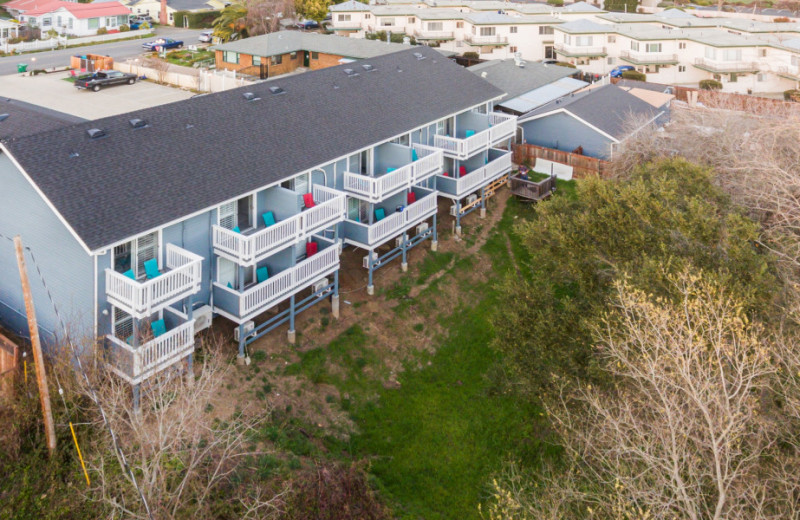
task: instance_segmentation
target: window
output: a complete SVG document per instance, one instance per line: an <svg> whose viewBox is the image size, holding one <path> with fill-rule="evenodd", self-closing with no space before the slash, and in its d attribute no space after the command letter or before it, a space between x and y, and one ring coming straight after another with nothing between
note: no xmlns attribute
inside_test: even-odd
<svg viewBox="0 0 800 520"><path fill-rule="evenodd" d="M513 53L517 52L518 49L517 46L510 46L509 50Z"/></svg>
<svg viewBox="0 0 800 520"><path fill-rule="evenodd" d="M443 22L428 22L427 25L427 30L430 31L442 31L443 29Z"/></svg>
<svg viewBox="0 0 800 520"><path fill-rule="evenodd" d="M608 43L614 43L616 42L616 38L615 35L608 35L607 40Z"/></svg>
<svg viewBox="0 0 800 520"><path fill-rule="evenodd" d="M120 25L127 24L129 20L128 19L128 15L121 15L117 17L117 25Z"/></svg>
<svg viewBox="0 0 800 520"><path fill-rule="evenodd" d="M610 65L614 65L615 61L615 58L613 57L608 57L607 60L607 64Z"/></svg>
<svg viewBox="0 0 800 520"><path fill-rule="evenodd" d="M351 21L351 15L349 14L339 14L337 20L340 22L347 22Z"/></svg>
<svg viewBox="0 0 800 520"><path fill-rule="evenodd" d="M762 57L766 57L767 55L767 49L761 49L760 52L760 56Z"/></svg>
<svg viewBox="0 0 800 520"><path fill-rule="evenodd" d="M481 27L480 30L480 36L494 36L495 34L495 27Z"/></svg>
<svg viewBox="0 0 800 520"><path fill-rule="evenodd" d="M545 59L556 59L556 54L554 48L554 46L550 45L546 46L545 47L545 51L544 53Z"/></svg>
<svg viewBox="0 0 800 520"><path fill-rule="evenodd" d="M634 51L638 52L639 50L639 42L637 41L631 41L630 46L631 50Z"/></svg>
<svg viewBox="0 0 800 520"><path fill-rule="evenodd" d="M678 47L680 49L686 49L686 43L684 42L679 42Z"/></svg>
<svg viewBox="0 0 800 520"><path fill-rule="evenodd" d="M796 66L800 65L800 57L799 57L795 55L791 56L791 65L795 67L798 67Z"/></svg>
<svg viewBox="0 0 800 520"><path fill-rule="evenodd" d="M554 34L554 30L552 26L539 26L539 35L552 35Z"/></svg>
<svg viewBox="0 0 800 520"><path fill-rule="evenodd" d="M46 17L42 19L42 27L47 27L51 26L52 22L52 20L50 17Z"/></svg>
<svg viewBox="0 0 800 520"><path fill-rule="evenodd" d="M68 18L68 23L67 25L69 29L72 29L73 27L73 18L69 17L71 18Z"/></svg>
<svg viewBox="0 0 800 520"><path fill-rule="evenodd" d="M380 23L381 26L394 26L394 18L383 18Z"/></svg>
<svg viewBox="0 0 800 520"><path fill-rule="evenodd" d="M99 28L99 18L90 18L88 21L88 28L91 29L95 29Z"/></svg>
<svg viewBox="0 0 800 520"><path fill-rule="evenodd" d="M60 16L57 17L57 21L56 23L58 27L62 27L63 26L62 17Z"/></svg>
<svg viewBox="0 0 800 520"><path fill-rule="evenodd" d="M405 146L409 146L409 135L405 134L392 140L389 142Z"/></svg>
<svg viewBox="0 0 800 520"><path fill-rule="evenodd" d="M712 60L716 59L716 49L711 47L706 47L705 50L704 55L706 59L710 59Z"/></svg>
<svg viewBox="0 0 800 520"><path fill-rule="evenodd" d="M169 20L172 21L173 21L173 14L175 13L169 13Z"/></svg>
<svg viewBox="0 0 800 520"><path fill-rule="evenodd" d="M757 80L758 82L762 82L766 81L766 75L762 73L758 73L760 74L757 74Z"/></svg>
<svg viewBox="0 0 800 520"><path fill-rule="evenodd" d="M271 64L274 65L278 65L282 64L282 55L278 55L276 56L272 56L271 59Z"/></svg>
<svg viewBox="0 0 800 520"><path fill-rule="evenodd" d="M516 34L518 29L517 26L511 26L509 29L510 33L512 34Z"/></svg>
<svg viewBox="0 0 800 520"><path fill-rule="evenodd" d="M158 258L158 232L154 232L127 243L123 244L114 247L114 269L118 272L123 273L129 270L133 270L135 277L140 278L145 277L144 262L154 258Z"/></svg>
<svg viewBox="0 0 800 520"><path fill-rule="evenodd" d="M456 28L462 29L463 27L463 22L456 22Z"/></svg>
<svg viewBox="0 0 800 520"><path fill-rule="evenodd" d="M686 71L686 67L683 65L679 65L678 68L678 72L684 72Z"/></svg>
<svg viewBox="0 0 800 520"><path fill-rule="evenodd" d="M317 52L311 52L311 58L315 60L318 59L319 59L319 53Z"/></svg>
<svg viewBox="0 0 800 520"><path fill-rule="evenodd" d="M290 58L293 60L297 59L298 55L297 52L293 52L291 53L290 54Z"/></svg>
<svg viewBox="0 0 800 520"><path fill-rule="evenodd" d="M229 63L238 64L239 62L239 54L235 52L229 51L223 51L223 61Z"/></svg>
<svg viewBox="0 0 800 520"><path fill-rule="evenodd" d="M593 42L593 37L591 36L577 36L576 39L576 45L579 46L591 46Z"/></svg>
<svg viewBox="0 0 800 520"><path fill-rule="evenodd" d="M738 77L737 74L733 73L730 74L729 82L731 83L735 83L738 81Z"/></svg>
<svg viewBox="0 0 800 520"><path fill-rule="evenodd" d="M372 16L368 13L364 15L365 20L366 19L370 19L371 17Z"/></svg>
<svg viewBox="0 0 800 520"><path fill-rule="evenodd" d="M133 324L131 315L127 314L122 310L115 307L113 309L113 324L112 324L114 335L119 339L124 341L133 336Z"/></svg>
<svg viewBox="0 0 800 520"><path fill-rule="evenodd" d="M410 24L414 24L415 22L415 18L413 17L409 17L408 19L408 23Z"/></svg>
<svg viewBox="0 0 800 520"><path fill-rule="evenodd" d="M723 61L741 61L741 49L723 49Z"/></svg>
<svg viewBox="0 0 800 520"><path fill-rule="evenodd" d="M662 48L662 44L660 43L651 43L646 45L646 52L651 53L660 53Z"/></svg>
<svg viewBox="0 0 800 520"><path fill-rule="evenodd" d="M252 56L252 62L253 66L261 66L262 60L263 59L259 56L254 56L256 55Z"/></svg>

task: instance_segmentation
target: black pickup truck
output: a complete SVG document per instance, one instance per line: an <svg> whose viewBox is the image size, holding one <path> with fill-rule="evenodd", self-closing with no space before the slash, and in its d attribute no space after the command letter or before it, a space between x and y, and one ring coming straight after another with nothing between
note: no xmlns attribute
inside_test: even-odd
<svg viewBox="0 0 800 520"><path fill-rule="evenodd" d="M90 89L96 92L105 87L120 84L134 84L137 77L135 74L121 72L114 70L101 70L89 75L80 76L75 79L74 86L79 89Z"/></svg>

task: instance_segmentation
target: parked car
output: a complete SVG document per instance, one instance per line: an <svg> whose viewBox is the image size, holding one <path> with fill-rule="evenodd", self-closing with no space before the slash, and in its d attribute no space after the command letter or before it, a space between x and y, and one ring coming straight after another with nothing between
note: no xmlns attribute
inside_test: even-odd
<svg viewBox="0 0 800 520"><path fill-rule="evenodd" d="M100 90L104 87L121 84L135 84L137 76L134 74L121 72L114 70L100 70L92 74L80 76L75 79L74 86L79 89L90 89L96 92Z"/></svg>
<svg viewBox="0 0 800 520"><path fill-rule="evenodd" d="M213 35L214 31L213 29L210 29L202 31L198 38L199 41L203 43L211 43L213 40Z"/></svg>
<svg viewBox="0 0 800 520"><path fill-rule="evenodd" d="M609 74L611 78L619 78L621 77L623 72L626 71L631 70L635 70L635 67L627 65L616 66Z"/></svg>
<svg viewBox="0 0 800 520"><path fill-rule="evenodd" d="M158 48L165 49L171 49L175 48L179 49L183 47L183 41L166 38L162 38L149 42L145 42L141 46L150 51L154 51Z"/></svg>
<svg viewBox="0 0 800 520"><path fill-rule="evenodd" d="M306 20L296 23L296 27L303 30L314 29L318 29L319 27L319 23L313 20Z"/></svg>

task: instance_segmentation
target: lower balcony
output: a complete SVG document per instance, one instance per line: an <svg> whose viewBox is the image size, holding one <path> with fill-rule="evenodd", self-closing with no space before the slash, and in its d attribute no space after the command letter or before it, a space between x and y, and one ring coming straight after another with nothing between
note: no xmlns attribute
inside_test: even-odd
<svg viewBox="0 0 800 520"><path fill-rule="evenodd" d="M312 253L308 246L304 246L306 252L299 262L293 263L292 258L285 256L296 254L294 248L288 249L254 266L254 273L249 274L252 283L243 283L241 288L230 282L223 284L218 280L213 283L214 312L222 315L237 323L242 323L250 320L316 281L339 269L339 245L330 240L317 236L310 242L316 244L316 252Z"/></svg>
<svg viewBox="0 0 800 520"><path fill-rule="evenodd" d="M679 59L677 54L673 54L650 52L645 52L626 50L620 52L620 59L629 63L636 65L675 65L679 63Z"/></svg>
<svg viewBox="0 0 800 520"><path fill-rule="evenodd" d="M709 72L722 74L731 73L754 73L760 70L759 64L756 62L730 61L725 61L713 60L705 58L697 58L694 65L695 67Z"/></svg>
<svg viewBox="0 0 800 520"><path fill-rule="evenodd" d="M344 220L343 233L345 241L354 245L371 249L380 245L435 214L437 210L437 191L418 187L413 187L410 193L401 193L376 205L372 206L373 217L371 223L350 219Z"/></svg>
<svg viewBox="0 0 800 520"><path fill-rule="evenodd" d="M488 152L488 162L483 165L470 168L469 164L460 166L458 174L448 172L437 177L436 187L441 194L453 199L461 199L474 192L498 178L510 172L512 167L512 152L490 148Z"/></svg>
<svg viewBox="0 0 800 520"><path fill-rule="evenodd" d="M434 136L434 146L443 150L445 156L463 160L487 148L498 145L503 141L516 136L517 116L494 112L487 114L481 114L473 112L467 112L457 116L455 136L439 135Z"/></svg>
<svg viewBox="0 0 800 520"><path fill-rule="evenodd" d="M418 29L414 31L414 35L417 40L430 40L437 41L454 40L454 31L438 31L420 30Z"/></svg>
<svg viewBox="0 0 800 520"><path fill-rule="evenodd" d="M474 46L489 46L508 45L508 39L506 36L490 35L478 35L466 34L464 38L468 43Z"/></svg>
<svg viewBox="0 0 800 520"><path fill-rule="evenodd" d="M570 45L561 43L557 43L555 46L555 50L557 54L567 57L575 58L582 57L603 57L607 56L607 51L606 47L600 46L588 46Z"/></svg>
<svg viewBox="0 0 800 520"><path fill-rule="evenodd" d="M188 320L182 315L168 307L163 313L163 318L154 322L144 330L140 330L139 346L134 346L133 336L123 339L110 334L106 336L107 340L106 363L110 369L131 384L138 384L192 354L194 350L194 320Z"/></svg>
<svg viewBox="0 0 800 520"><path fill-rule="evenodd" d="M796 81L800 81L800 66L794 65L789 65L787 66L779 66L777 70L778 75L785 78Z"/></svg>

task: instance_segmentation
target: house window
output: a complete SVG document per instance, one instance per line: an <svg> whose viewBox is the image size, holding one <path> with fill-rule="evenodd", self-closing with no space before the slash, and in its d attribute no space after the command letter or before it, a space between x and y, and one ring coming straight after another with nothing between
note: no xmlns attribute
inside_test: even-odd
<svg viewBox="0 0 800 520"><path fill-rule="evenodd" d="M610 65L614 65L615 59L614 57L608 57L607 60L607 64Z"/></svg>
<svg viewBox="0 0 800 520"><path fill-rule="evenodd" d="M292 60L297 59L297 52L292 52L291 54L290 52L290 57Z"/></svg>
<svg viewBox="0 0 800 520"><path fill-rule="evenodd" d="M443 22L428 22L427 25L427 30L430 31L443 31Z"/></svg>
<svg viewBox="0 0 800 520"><path fill-rule="evenodd" d="M262 62L262 58L259 56L254 56L256 55L252 56L252 62L253 66L260 66Z"/></svg>
<svg viewBox="0 0 800 520"><path fill-rule="evenodd" d="M124 341L133 336L133 323L131 315L118 308L114 307L113 310L113 322L112 326L115 337Z"/></svg>
<svg viewBox="0 0 800 520"><path fill-rule="evenodd" d="M660 53L662 48L662 44L660 43L651 43L646 45L646 52L651 53Z"/></svg>
<svg viewBox="0 0 800 520"><path fill-rule="evenodd" d="M90 18L88 21L88 28L91 29L95 29L99 28L99 18Z"/></svg>
<svg viewBox="0 0 800 520"><path fill-rule="evenodd" d="M278 55L276 56L272 56L271 59L271 64L274 65L278 65L282 63L282 55Z"/></svg>
<svg viewBox="0 0 800 520"><path fill-rule="evenodd" d="M741 61L741 49L723 49L723 61Z"/></svg>
<svg viewBox="0 0 800 520"><path fill-rule="evenodd" d="M593 37L591 36L577 36L576 39L576 45L579 46L591 46L593 43Z"/></svg>
<svg viewBox="0 0 800 520"><path fill-rule="evenodd" d="M369 13L368 13L364 15L365 20L366 19L370 19L371 17Z"/></svg>
<svg viewBox="0 0 800 520"><path fill-rule="evenodd" d="M512 34L516 34L518 29L517 26L511 26L509 29L510 33Z"/></svg>
<svg viewBox="0 0 800 520"><path fill-rule="evenodd" d="M616 38L615 35L608 35L607 40L608 43L614 43L616 42Z"/></svg>
<svg viewBox="0 0 800 520"><path fill-rule="evenodd" d="M684 72L686 71L686 67L683 65L679 65L678 68L678 72Z"/></svg>
<svg viewBox="0 0 800 520"><path fill-rule="evenodd" d="M678 47L680 49L686 49L686 43L684 42L679 42Z"/></svg>
<svg viewBox="0 0 800 520"><path fill-rule="evenodd" d="M766 75L762 73L758 73L760 74L757 74L757 81L760 82L764 82L766 79Z"/></svg>
<svg viewBox="0 0 800 520"><path fill-rule="evenodd" d="M637 41L631 41L630 46L631 50L634 51L638 52L639 50L639 42Z"/></svg>
<svg viewBox="0 0 800 520"><path fill-rule="evenodd" d="M42 19L42 27L47 27L51 26L52 22L52 20L50 17L46 17Z"/></svg>
<svg viewBox="0 0 800 520"><path fill-rule="evenodd" d="M144 262L158 257L158 232L154 232L127 243L123 244L114 247L114 267L115 271L122 273L132 270L136 278L140 278L145 277Z"/></svg>
<svg viewBox="0 0 800 520"><path fill-rule="evenodd" d="M229 63L238 64L239 62L239 54L235 52L229 51L223 51L223 61Z"/></svg>
<svg viewBox="0 0 800 520"><path fill-rule="evenodd" d="M463 28L463 22L456 22L456 28L461 29Z"/></svg>
<svg viewBox="0 0 800 520"><path fill-rule="evenodd" d="M767 55L767 49L761 49L760 52L760 56L762 57L766 57Z"/></svg>
<svg viewBox="0 0 800 520"><path fill-rule="evenodd" d="M716 59L716 49L712 47L706 47L704 53L705 58L713 60Z"/></svg>
<svg viewBox="0 0 800 520"><path fill-rule="evenodd" d="M381 21L380 25L383 26L394 26L394 18L383 18Z"/></svg>
<svg viewBox="0 0 800 520"><path fill-rule="evenodd" d="M58 27L62 27L63 26L62 22L62 18L63 17L59 16L57 18L57 25Z"/></svg>
<svg viewBox="0 0 800 520"><path fill-rule="evenodd" d="M317 52L311 52L311 58L315 60L318 59L319 59L319 53Z"/></svg>
<svg viewBox="0 0 800 520"><path fill-rule="evenodd" d="M509 50L513 53L516 53L518 49L517 46L510 46Z"/></svg>
<svg viewBox="0 0 800 520"><path fill-rule="evenodd" d="M483 36L494 36L495 34L495 27L481 27L480 30L480 35Z"/></svg>
<svg viewBox="0 0 800 520"><path fill-rule="evenodd" d="M121 25L129 23L128 22L128 15L121 15L117 17L117 25Z"/></svg>
<svg viewBox="0 0 800 520"><path fill-rule="evenodd" d="M554 46L550 45L546 46L545 45L544 53L545 59L556 59L556 54L554 48Z"/></svg>
<svg viewBox="0 0 800 520"><path fill-rule="evenodd" d="M539 26L539 35L552 35L554 34L554 30L552 26Z"/></svg>
<svg viewBox="0 0 800 520"><path fill-rule="evenodd" d="M68 18L68 22L67 25L69 29L73 29L73 20L72 18Z"/></svg>
<svg viewBox="0 0 800 520"><path fill-rule="evenodd" d="M415 23L415 18L413 17L409 17L408 19L408 23L411 24Z"/></svg>
<svg viewBox="0 0 800 520"><path fill-rule="evenodd" d="M733 73L730 74L729 82L731 83L735 83L738 81L738 77L737 74Z"/></svg>
<svg viewBox="0 0 800 520"><path fill-rule="evenodd" d="M172 21L173 21L173 14L175 13L169 13L169 20Z"/></svg>
<svg viewBox="0 0 800 520"><path fill-rule="evenodd" d="M338 17L338 21L341 22L347 22L351 21L351 15L349 14L339 14Z"/></svg>

